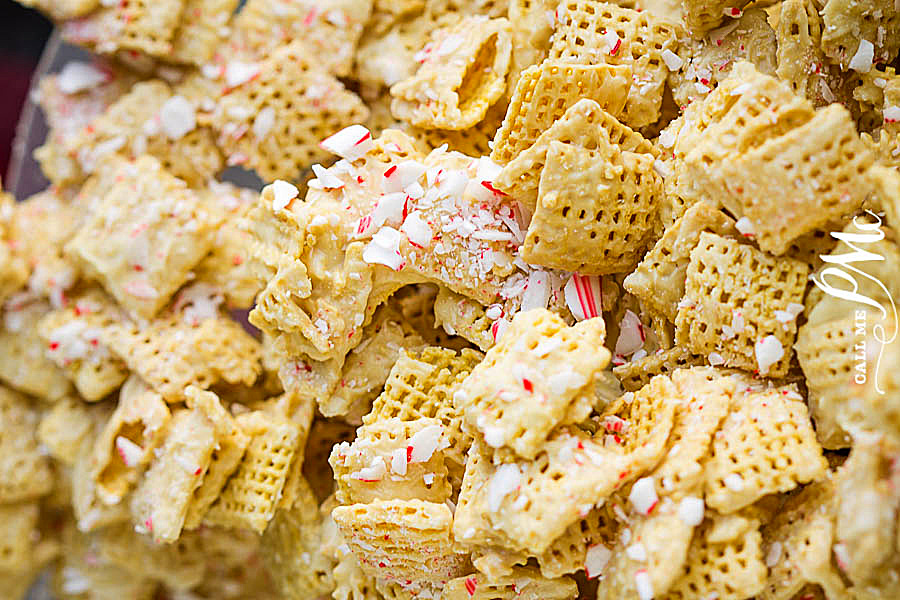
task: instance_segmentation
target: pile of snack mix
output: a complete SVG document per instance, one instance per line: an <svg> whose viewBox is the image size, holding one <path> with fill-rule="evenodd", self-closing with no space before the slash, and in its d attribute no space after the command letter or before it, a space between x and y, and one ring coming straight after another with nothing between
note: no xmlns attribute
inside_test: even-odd
<svg viewBox="0 0 900 600"><path fill-rule="evenodd" d="M94 62L72 61L36 85L50 134L35 155L51 186L18 204L5 194L0 215L0 596L19 600L42 572L58 600L380 600L652 600L900 599L900 352L896 301L900 297L900 83L900 0L562 0L247 0L95 0L19 0L54 17L64 39L93 51ZM228 167L252 170L267 183L261 194L223 181Z"/></svg>

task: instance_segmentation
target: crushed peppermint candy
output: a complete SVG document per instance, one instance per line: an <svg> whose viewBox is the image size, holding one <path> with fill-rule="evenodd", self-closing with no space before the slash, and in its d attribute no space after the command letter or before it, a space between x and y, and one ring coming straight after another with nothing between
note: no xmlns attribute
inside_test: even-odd
<svg viewBox="0 0 900 600"><path fill-rule="evenodd" d="M741 492L744 488L744 480L739 474L735 473L731 473L724 478L723 482L726 487L731 491L737 493Z"/></svg>
<svg viewBox="0 0 900 600"><path fill-rule="evenodd" d="M711 366L719 366L725 364L725 359L720 353L716 352L711 352L708 356L708 361Z"/></svg>
<svg viewBox="0 0 900 600"><path fill-rule="evenodd" d="M401 227L401 231L406 234L410 242L419 247L424 248L429 246L433 237L433 232L430 226L426 220L422 218L422 211L414 211L408 214Z"/></svg>
<svg viewBox="0 0 900 600"><path fill-rule="evenodd" d="M225 82L227 87L231 89L238 87L248 82L256 77L260 74L260 69L258 65L254 63L247 63L236 60L231 60L225 68Z"/></svg>
<svg viewBox="0 0 900 600"><path fill-rule="evenodd" d="M320 146L324 149L350 162L352 162L363 156L375 147L370 131L361 125L352 125L338 132L321 142Z"/></svg>
<svg viewBox="0 0 900 600"><path fill-rule="evenodd" d="M299 189L289 182L281 180L277 180L272 184L273 198L273 209L276 211L285 209L299 194Z"/></svg>
<svg viewBox="0 0 900 600"><path fill-rule="evenodd" d="M564 394L572 390L576 390L585 386L588 381L584 376L571 370L552 374L547 379L547 385L552 393L559 395Z"/></svg>
<svg viewBox="0 0 900 600"><path fill-rule="evenodd" d="M276 121L276 115L275 110L272 106L267 106L260 111L255 118L252 127L252 131L257 140L260 141L266 138L273 128Z"/></svg>
<svg viewBox="0 0 900 600"><path fill-rule="evenodd" d="M895 123L900 122L900 106L888 106L883 109L883 118L886 123Z"/></svg>
<svg viewBox="0 0 900 600"><path fill-rule="evenodd" d="M66 64L58 75L56 81L61 92L68 95L74 94L94 88L108 81L110 78L109 74L89 63L78 61L71 61Z"/></svg>
<svg viewBox="0 0 900 600"><path fill-rule="evenodd" d="M744 216L739 219L735 222L735 227L742 235L746 237L750 237L755 236L755 230L752 222L748 217Z"/></svg>
<svg viewBox="0 0 900 600"><path fill-rule="evenodd" d="M400 269L404 262L403 258L399 250L399 246L403 239L403 234L399 231L391 227L385 226L375 233L363 252L363 260L370 264L382 264L396 271Z"/></svg>
<svg viewBox="0 0 900 600"><path fill-rule="evenodd" d="M538 308L547 308L550 298L550 279L549 275L546 271L538 270L534 270L528 276L527 283L522 297L521 308L522 312Z"/></svg>
<svg viewBox="0 0 900 600"><path fill-rule="evenodd" d="M703 521L705 509L705 503L702 497L686 496L680 501L677 511L677 515L681 521L687 525L696 527Z"/></svg>
<svg viewBox="0 0 900 600"><path fill-rule="evenodd" d="M767 567L771 568L778 564L781 558L783 547L781 543L775 540L769 548L765 556L765 563Z"/></svg>
<svg viewBox="0 0 900 600"><path fill-rule="evenodd" d="M770 368L784 357L785 352L781 342L773 335L768 335L756 342L755 347L755 353L760 375L764 376L768 374Z"/></svg>
<svg viewBox="0 0 900 600"><path fill-rule="evenodd" d="M383 457L377 456L368 467L365 467L351 474L351 478L366 482L376 482L381 480L386 473L386 467Z"/></svg>
<svg viewBox="0 0 900 600"><path fill-rule="evenodd" d="M645 547L639 541L625 548L626 555L631 559L638 562L646 562L647 558L647 555Z"/></svg>
<svg viewBox="0 0 900 600"><path fill-rule="evenodd" d="M585 276L574 273L564 285L564 295L567 306L577 321L602 316L602 303L601 280L600 276Z"/></svg>
<svg viewBox="0 0 900 600"><path fill-rule="evenodd" d="M861 39L856 52L848 64L849 68L861 73L868 73L872 68L874 57L874 45L867 40Z"/></svg>
<svg viewBox="0 0 900 600"><path fill-rule="evenodd" d="M649 514L657 504L659 500L656 491L653 477L646 477L636 480L629 494L629 500L637 512L644 515Z"/></svg>
<svg viewBox="0 0 900 600"><path fill-rule="evenodd" d="M499 510L501 503L506 496L514 491L520 486L522 479L522 474L517 464L512 463L510 464L504 464L497 468L489 483L488 492L488 509L492 512Z"/></svg>
<svg viewBox="0 0 900 600"><path fill-rule="evenodd" d="M654 593L651 579L646 569L639 569L635 575L635 583L638 594L640 600L653 600Z"/></svg>
<svg viewBox="0 0 900 600"><path fill-rule="evenodd" d="M129 468L137 466L144 456L144 449L131 440L123 436L117 436L115 442L117 452L123 463Z"/></svg>
<svg viewBox="0 0 900 600"><path fill-rule="evenodd" d="M417 432L409 439L407 450L409 451L408 460L413 463L429 461L434 452L439 448L442 435L442 425L430 425Z"/></svg>
<svg viewBox="0 0 900 600"><path fill-rule="evenodd" d="M804 310L804 305L797 303L789 303L785 310L775 310L774 312L775 318L781 323L786 324L795 320Z"/></svg>
<svg viewBox="0 0 900 600"><path fill-rule="evenodd" d="M662 58L667 67L671 71L677 71L682 68L684 61L680 56L668 49L664 49L661 53Z"/></svg>
<svg viewBox="0 0 900 600"><path fill-rule="evenodd" d="M601 543L590 546L587 550L585 560L585 569L586 575L589 579L593 579L599 577L612 556L612 551Z"/></svg>
<svg viewBox="0 0 900 600"><path fill-rule="evenodd" d="M194 105L181 95L175 95L167 100L163 105L160 112L160 123L163 131L170 140L179 140L196 128L196 111Z"/></svg>
<svg viewBox="0 0 900 600"><path fill-rule="evenodd" d="M408 452L407 448L396 448L391 455L391 470L401 476L405 476L407 472L408 461L407 458Z"/></svg>
<svg viewBox="0 0 900 600"><path fill-rule="evenodd" d="M621 356L627 356L634 353L643 346L645 339L645 335L641 321L639 317L634 313L631 309L627 310L620 323L620 332L615 347L615 354Z"/></svg>
<svg viewBox="0 0 900 600"><path fill-rule="evenodd" d="M313 164L311 168L316 176L316 179L309 181L308 186L313 189L329 190L330 189L339 189L344 187L344 182L329 169L324 168L321 164Z"/></svg>

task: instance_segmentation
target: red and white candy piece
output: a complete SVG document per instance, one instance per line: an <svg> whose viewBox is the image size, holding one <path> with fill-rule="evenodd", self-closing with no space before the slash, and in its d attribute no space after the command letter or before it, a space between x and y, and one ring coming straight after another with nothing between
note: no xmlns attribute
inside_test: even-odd
<svg viewBox="0 0 900 600"><path fill-rule="evenodd" d="M371 134L368 129L360 125L353 125L338 132L321 142L320 146L324 149L339 156L344 159L352 162L361 157L371 150L374 146Z"/></svg>
<svg viewBox="0 0 900 600"><path fill-rule="evenodd" d="M645 515L649 514L657 504L659 500L656 491L654 481L652 477L644 477L636 481L633 485L628 499L638 513Z"/></svg>
<svg viewBox="0 0 900 600"><path fill-rule="evenodd" d="M631 310L627 310L620 324L620 331L615 348L615 354L619 356L627 356L634 353L642 347L646 338L642 322L638 316Z"/></svg>
<svg viewBox="0 0 900 600"><path fill-rule="evenodd" d="M565 284L564 293L567 306L577 321L601 316L602 312L601 276L585 276L574 273Z"/></svg>
<svg viewBox="0 0 900 600"><path fill-rule="evenodd" d="M299 194L299 189L289 182L281 180L277 180L272 184L273 200L273 210L277 211L286 208Z"/></svg>
<svg viewBox="0 0 900 600"><path fill-rule="evenodd" d="M588 578L593 579L601 575L603 570L609 561L612 555L611 549L600 543L588 547L585 559L585 571Z"/></svg>
<svg viewBox="0 0 900 600"><path fill-rule="evenodd" d="M137 466L140 462L144 454L144 450L138 445L131 440L123 436L117 436L115 443L117 452L125 465L130 468Z"/></svg>

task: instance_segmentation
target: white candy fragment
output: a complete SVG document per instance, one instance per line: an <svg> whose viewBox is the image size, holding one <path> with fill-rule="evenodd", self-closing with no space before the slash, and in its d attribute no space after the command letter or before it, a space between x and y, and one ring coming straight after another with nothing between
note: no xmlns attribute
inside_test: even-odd
<svg viewBox="0 0 900 600"><path fill-rule="evenodd" d="M260 71L258 66L254 63L246 63L241 61L233 60L226 65L225 74L225 81L228 88L235 88L251 80L258 75Z"/></svg>
<svg viewBox="0 0 900 600"><path fill-rule="evenodd" d="M678 71L682 67L684 63L683 59L669 49L664 49L661 54L662 59L670 71Z"/></svg>
<svg viewBox="0 0 900 600"><path fill-rule="evenodd" d="M275 124L276 116L274 108L269 106L262 109L257 115L253 123L252 130L255 137L259 140L265 139L271 131Z"/></svg>
<svg viewBox="0 0 900 600"><path fill-rule="evenodd" d="M497 470L490 480L488 491L488 507L491 512L495 512L500 508L503 498L514 491L520 485L522 476L517 464L502 464Z"/></svg>
<svg viewBox="0 0 900 600"><path fill-rule="evenodd" d="M638 542L627 547L625 551L627 556L634 561L643 562L647 561L647 555L645 547L640 543Z"/></svg>
<svg viewBox="0 0 900 600"><path fill-rule="evenodd" d="M735 224L735 228L744 236L749 237L755 235L755 232L752 221L747 217L745 216L737 220Z"/></svg>
<svg viewBox="0 0 900 600"><path fill-rule="evenodd" d="M654 595L652 582L648 573L645 569L640 569L635 576L635 583L640 600L652 600Z"/></svg>
<svg viewBox="0 0 900 600"><path fill-rule="evenodd" d="M626 356L632 354L643 346L645 337L643 330L643 326L638 316L630 310L627 310L620 324L620 333L615 345L615 354L621 356Z"/></svg>
<svg viewBox="0 0 900 600"><path fill-rule="evenodd" d="M380 481L386 473L386 466L382 457L376 457L370 465L371 466L363 468L358 471L351 474L351 478L361 480L359 481L371 482Z"/></svg>
<svg viewBox="0 0 900 600"><path fill-rule="evenodd" d="M273 209L276 211L286 208L299 194L299 189L289 182L281 180L277 180L272 184L273 196Z"/></svg>
<svg viewBox="0 0 900 600"><path fill-rule="evenodd" d="M785 353L781 343L774 335L768 335L755 343L755 351L759 372L759 374L763 376L767 375L771 366L783 358Z"/></svg>
<svg viewBox="0 0 900 600"><path fill-rule="evenodd" d="M704 517L705 507L705 503L703 499L698 497L688 496L681 500L678 507L677 512L678 517L687 525L696 527L701 523Z"/></svg>
<svg viewBox="0 0 900 600"><path fill-rule="evenodd" d="M636 481L633 485L629 496L629 500L637 512L644 515L649 514L658 502L658 497L655 488L653 477L644 477Z"/></svg>
<svg viewBox="0 0 900 600"><path fill-rule="evenodd" d="M861 73L868 73L872 68L874 57L874 47L872 43L865 39L861 39L857 50L855 54L852 58L849 64L849 68Z"/></svg>
<svg viewBox="0 0 900 600"><path fill-rule="evenodd" d="M308 185L310 188L327 190L330 189L339 189L344 187L344 182L329 170L318 164L313 164L311 168L316 176L316 179L310 181Z"/></svg>
<svg viewBox="0 0 900 600"><path fill-rule="evenodd" d="M160 112L160 118L161 126L163 131L169 139L176 140L180 139L196 128L196 112L192 103L182 96L176 94L165 102Z"/></svg>
<svg viewBox="0 0 900 600"><path fill-rule="evenodd" d="M429 425L416 433L409 439L408 446L412 449L410 455L410 462L416 463L429 461L439 445L442 433L442 427L439 425Z"/></svg>
<svg viewBox="0 0 900 600"><path fill-rule="evenodd" d="M403 234L399 231L390 227L382 227L379 231L374 234L371 240L364 250L363 255L363 260L370 264L382 264L394 270L398 270L404 261L399 251L399 246L403 238Z"/></svg>
<svg viewBox="0 0 900 600"><path fill-rule="evenodd" d="M537 269L529 274L526 287L522 297L521 310L525 311L537 308L547 308L550 297L549 273Z"/></svg>
<svg viewBox="0 0 900 600"><path fill-rule="evenodd" d="M600 316L602 312L602 303L601 280L600 276L583 276L576 273L571 276L564 287L564 294L567 306L577 321Z"/></svg>
<svg viewBox="0 0 900 600"><path fill-rule="evenodd" d="M604 568L609 561L612 555L611 550L602 544L598 544L588 547L585 560L585 570L588 578L593 579L601 575Z"/></svg>
<svg viewBox="0 0 900 600"><path fill-rule="evenodd" d="M407 452L406 448L398 448L393 451L391 455L391 470L402 476L407 474Z"/></svg>
<svg viewBox="0 0 900 600"><path fill-rule="evenodd" d="M733 473L724 478L723 482L727 488L733 492L740 493L744 488L744 482L742 478L739 474Z"/></svg>
<svg viewBox="0 0 900 600"><path fill-rule="evenodd" d="M143 449L131 440L123 436L117 436L115 441L117 452L124 463L128 467L134 467L138 465L144 453Z"/></svg>
<svg viewBox="0 0 900 600"><path fill-rule="evenodd" d="M401 231L406 234L411 243L420 247L424 248L430 245L433 235L432 229L422 217L420 211L414 211L407 216L401 227Z"/></svg>
<svg viewBox="0 0 900 600"><path fill-rule="evenodd" d="M347 160L352 162L361 157L374 147L374 143L370 131L361 125L353 125L338 132L321 142L322 148Z"/></svg>
<svg viewBox="0 0 900 600"><path fill-rule="evenodd" d="M91 89L107 81L109 76L103 71L88 63L79 61L72 61L67 63L57 77L57 84L61 92L65 94L73 94Z"/></svg>

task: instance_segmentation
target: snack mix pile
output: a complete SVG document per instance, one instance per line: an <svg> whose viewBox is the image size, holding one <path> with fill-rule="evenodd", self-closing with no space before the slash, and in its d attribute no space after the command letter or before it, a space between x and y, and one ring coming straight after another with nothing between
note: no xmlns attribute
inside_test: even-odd
<svg viewBox="0 0 900 600"><path fill-rule="evenodd" d="M73 61L38 82L36 95L51 132L34 154L51 186L18 204L4 194L0 214L0 596L20 600L40 573L58 600L411 600L818 600L900 599L900 343L895 302L900 297L900 96L900 0L635 0L247 0L63 0L19 0L55 18L63 39L91 50L93 62ZM255 172L266 184L261 193L226 182L222 172L237 167Z"/></svg>

